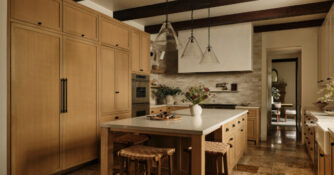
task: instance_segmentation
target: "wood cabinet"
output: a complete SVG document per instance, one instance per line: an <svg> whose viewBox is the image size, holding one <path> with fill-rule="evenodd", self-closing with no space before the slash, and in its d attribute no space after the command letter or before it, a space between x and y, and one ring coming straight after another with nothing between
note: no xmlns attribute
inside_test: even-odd
<svg viewBox="0 0 334 175"><path fill-rule="evenodd" d="M100 122L104 122L118 120L129 118L131 118L131 114L129 113L122 113L120 114L113 114L105 115L100 117Z"/></svg>
<svg viewBox="0 0 334 175"><path fill-rule="evenodd" d="M312 163L318 163L316 162L315 161L315 128L314 126L316 122L316 120L313 116L309 115L305 115L304 118L303 132L303 136L305 141L306 149L312 161Z"/></svg>
<svg viewBox="0 0 334 175"><path fill-rule="evenodd" d="M330 135L331 149L331 153L330 157L331 155L330 161L331 175L334 175L334 133L331 132Z"/></svg>
<svg viewBox="0 0 334 175"><path fill-rule="evenodd" d="M323 151L319 146L318 149L318 171L317 175L325 175L325 156Z"/></svg>
<svg viewBox="0 0 334 175"><path fill-rule="evenodd" d="M18 25L12 25L11 32L11 127L11 155L12 175L19 175L23 174L30 175L34 175L51 174L60 169L60 120L59 116L60 102L59 90L60 84L59 70L60 60L60 52L61 36L35 29Z"/></svg>
<svg viewBox="0 0 334 175"><path fill-rule="evenodd" d="M247 136L249 141L254 141L256 145L258 142L259 144L260 136L260 109L258 108L253 108L241 107L237 107L237 109L246 109L248 110L247 127Z"/></svg>
<svg viewBox="0 0 334 175"><path fill-rule="evenodd" d="M63 32L71 34L80 37L93 40L97 40L98 36L98 15L92 12L87 10L68 3L64 3L63 12Z"/></svg>
<svg viewBox="0 0 334 175"><path fill-rule="evenodd" d="M57 30L61 30L61 26L62 22L61 23L62 15L61 13L62 9L62 1L60 0L12 0L10 1L11 11L11 17L14 19L26 22L43 27L49 28Z"/></svg>
<svg viewBox="0 0 334 175"><path fill-rule="evenodd" d="M68 38L64 38L63 42L64 76L67 80L67 113L62 114L62 145L63 167L68 168L97 158L97 99L97 67L96 69L97 61L98 47L97 45L82 41Z"/></svg>
<svg viewBox="0 0 334 175"><path fill-rule="evenodd" d="M122 24L114 20L107 17L101 17L100 22L100 34L101 42L104 44L116 47L127 49L129 49L129 29L127 28Z"/></svg>
<svg viewBox="0 0 334 175"><path fill-rule="evenodd" d="M100 71L100 88L101 110L101 115L115 113L125 111L125 112L130 110L131 97L130 88L130 64L128 52L123 51L109 47L104 46L101 48Z"/></svg>
<svg viewBox="0 0 334 175"><path fill-rule="evenodd" d="M334 45L334 9L332 8L325 19L325 20L319 30L319 42L318 73L318 83L322 84L326 84L326 83L334 78L334 68L333 70L334 64L334 53L333 49L331 49Z"/></svg>
<svg viewBox="0 0 334 175"><path fill-rule="evenodd" d="M131 48L132 68L132 72L137 73L141 73L150 74L151 63L150 62L150 35L144 32L133 30L131 33Z"/></svg>

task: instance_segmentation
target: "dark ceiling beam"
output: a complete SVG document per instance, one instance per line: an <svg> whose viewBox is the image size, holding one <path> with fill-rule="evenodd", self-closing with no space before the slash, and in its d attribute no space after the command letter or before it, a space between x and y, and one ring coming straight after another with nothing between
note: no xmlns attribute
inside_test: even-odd
<svg viewBox="0 0 334 175"><path fill-rule="evenodd" d="M178 0L176 1L171 1L173 2L155 4L146 6L128 9L118 11L114 11L113 16L115 18L121 21L130 20L149 17L157 16L166 14L166 8L168 5L168 14L177 13L182 12L189 11L193 8L195 10L202 9L210 7L215 7L229 5L246 2L254 1L256 0L210 0L210 3L206 0Z"/></svg>
<svg viewBox="0 0 334 175"><path fill-rule="evenodd" d="M313 20L297 22L285 23L268 25L258 26L254 26L254 32L257 33L273 31L285 30L302 28L313 27L317 27L322 25L324 20L325 19L316 19L318 20Z"/></svg>
<svg viewBox="0 0 334 175"><path fill-rule="evenodd" d="M191 21L184 21L172 23L173 27L177 31L190 29L191 27L195 28L199 28L208 27L209 23L212 26L217 26L224 25L241 23L246 22L250 22L264 20L268 20L280 18L292 17L315 14L326 13L330 10L333 1L327 1L323 2L292 6L272 9L257 11L243 13L220 16L209 18L203 18L194 20L193 26ZM161 23L156 25L145 26L145 31L152 34L154 33L158 33L161 27Z"/></svg>

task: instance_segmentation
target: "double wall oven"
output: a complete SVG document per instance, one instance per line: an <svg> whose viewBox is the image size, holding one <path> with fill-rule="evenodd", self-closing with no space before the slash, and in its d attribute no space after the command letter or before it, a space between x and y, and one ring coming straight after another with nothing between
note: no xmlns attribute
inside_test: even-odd
<svg viewBox="0 0 334 175"><path fill-rule="evenodd" d="M148 75L144 75L132 74L132 117L136 117L140 116L147 115L149 114L149 110L150 106L149 101L150 97L149 96L149 77Z"/></svg>

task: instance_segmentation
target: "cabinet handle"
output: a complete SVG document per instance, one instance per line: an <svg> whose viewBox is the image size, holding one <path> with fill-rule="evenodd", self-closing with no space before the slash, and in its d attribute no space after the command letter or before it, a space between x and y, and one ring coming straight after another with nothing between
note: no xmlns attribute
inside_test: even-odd
<svg viewBox="0 0 334 175"><path fill-rule="evenodd" d="M333 78L327 78L327 80L331 80Z"/></svg>
<svg viewBox="0 0 334 175"><path fill-rule="evenodd" d="M229 128L226 128L226 132L230 131L229 130Z"/></svg>
<svg viewBox="0 0 334 175"><path fill-rule="evenodd" d="M243 121L246 119L242 118L242 122Z"/></svg>
<svg viewBox="0 0 334 175"><path fill-rule="evenodd" d="M118 118L119 120L119 116L115 116L116 121Z"/></svg>
<svg viewBox="0 0 334 175"><path fill-rule="evenodd" d="M117 47L120 45L118 44L114 45Z"/></svg>
<svg viewBox="0 0 334 175"><path fill-rule="evenodd" d="M245 130L241 129L241 133L242 132Z"/></svg>
<svg viewBox="0 0 334 175"><path fill-rule="evenodd" d="M114 93L118 94L121 92L117 91Z"/></svg>
<svg viewBox="0 0 334 175"><path fill-rule="evenodd" d="M331 143L331 146L334 146L334 143Z"/></svg>
<svg viewBox="0 0 334 175"><path fill-rule="evenodd" d="M42 22L39 22L36 24L41 25L42 25Z"/></svg>
<svg viewBox="0 0 334 175"><path fill-rule="evenodd" d="M151 113L154 113L154 111L151 111Z"/></svg>
<svg viewBox="0 0 334 175"><path fill-rule="evenodd" d="M235 124L233 124L232 127L235 127Z"/></svg>
<svg viewBox="0 0 334 175"><path fill-rule="evenodd" d="M140 69L140 71L143 71L143 69Z"/></svg>
<svg viewBox="0 0 334 175"><path fill-rule="evenodd" d="M232 144L228 144L230 145L230 149L231 148L234 146Z"/></svg>
<svg viewBox="0 0 334 175"><path fill-rule="evenodd" d="M324 154L320 153L320 155L319 153L320 157L324 157Z"/></svg>
<svg viewBox="0 0 334 175"><path fill-rule="evenodd" d="M310 148L311 151L313 151L313 148Z"/></svg>
<svg viewBox="0 0 334 175"><path fill-rule="evenodd" d="M84 33L83 35L82 33L81 37L85 37Z"/></svg>
<svg viewBox="0 0 334 175"><path fill-rule="evenodd" d="M64 113L68 112L68 98L67 100L68 96L68 80L66 79L64 79Z"/></svg>
<svg viewBox="0 0 334 175"><path fill-rule="evenodd" d="M228 139L231 141L234 139L232 138Z"/></svg>
<svg viewBox="0 0 334 175"><path fill-rule="evenodd" d="M246 113L249 114L249 112Z"/></svg>
<svg viewBox="0 0 334 175"><path fill-rule="evenodd" d="M242 122L238 121L238 125L239 124Z"/></svg>
<svg viewBox="0 0 334 175"><path fill-rule="evenodd" d="M60 112L63 113L65 112L65 106L64 108L65 102L65 95L64 97L65 93L65 88L64 83L65 79L61 79L60 81L61 95L61 103L60 107L61 105Z"/></svg>
<svg viewBox="0 0 334 175"><path fill-rule="evenodd" d="M310 144L310 142L307 143Z"/></svg>
<svg viewBox="0 0 334 175"><path fill-rule="evenodd" d="M159 111L162 112L162 110Z"/></svg>
<svg viewBox="0 0 334 175"><path fill-rule="evenodd" d="M319 83L325 82L323 80L319 80Z"/></svg>

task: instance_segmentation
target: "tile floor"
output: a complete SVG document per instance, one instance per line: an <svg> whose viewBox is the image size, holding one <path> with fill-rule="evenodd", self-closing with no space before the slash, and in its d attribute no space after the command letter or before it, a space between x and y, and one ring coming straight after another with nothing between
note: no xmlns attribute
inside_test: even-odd
<svg viewBox="0 0 334 175"><path fill-rule="evenodd" d="M311 161L307 154L304 145L297 144L296 137L296 132L294 127L283 127L279 129L275 128L271 129L268 135L268 141L257 145L255 145L249 142L248 152L242 157L234 171L232 175L315 175ZM87 166L81 169L68 173L68 175L99 175L98 168L99 170L99 164L92 164L94 165Z"/></svg>

